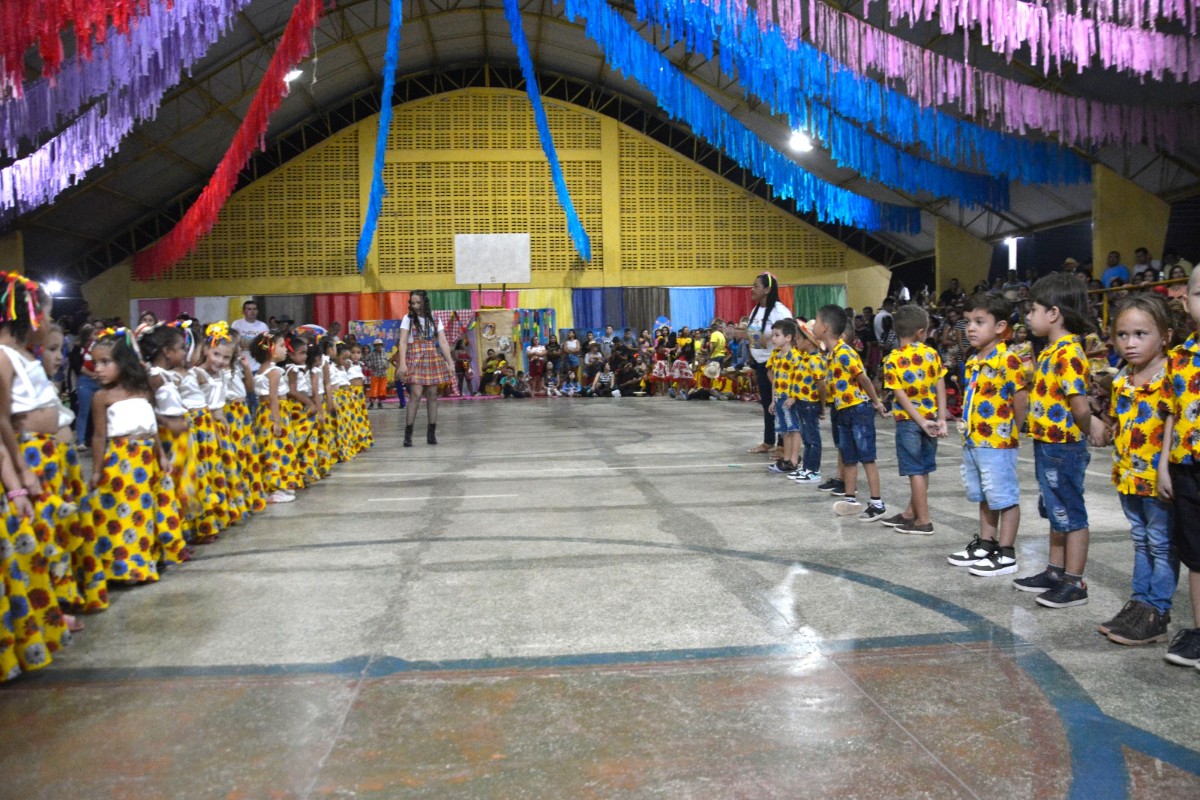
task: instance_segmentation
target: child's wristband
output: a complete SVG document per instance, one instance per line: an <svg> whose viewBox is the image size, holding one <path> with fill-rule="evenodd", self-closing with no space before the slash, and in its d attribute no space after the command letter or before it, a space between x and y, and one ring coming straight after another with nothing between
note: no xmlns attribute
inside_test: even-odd
<svg viewBox="0 0 1200 800"><path fill-rule="evenodd" d="M30 493L28 489L22 487L18 489L12 490L7 492L6 495L9 500L14 500L20 497L28 497Z"/></svg>

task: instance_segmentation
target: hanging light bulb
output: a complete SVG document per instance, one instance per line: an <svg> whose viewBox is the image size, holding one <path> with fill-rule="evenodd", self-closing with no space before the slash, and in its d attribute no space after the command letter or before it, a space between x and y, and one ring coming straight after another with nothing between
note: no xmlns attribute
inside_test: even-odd
<svg viewBox="0 0 1200 800"><path fill-rule="evenodd" d="M797 130L792 132L789 142L789 147L794 151L803 153L812 151L814 146L809 136L803 131Z"/></svg>
<svg viewBox="0 0 1200 800"><path fill-rule="evenodd" d="M285 84L289 84L299 78L303 75L302 71L298 69L293 69L285 74L284 79Z"/></svg>

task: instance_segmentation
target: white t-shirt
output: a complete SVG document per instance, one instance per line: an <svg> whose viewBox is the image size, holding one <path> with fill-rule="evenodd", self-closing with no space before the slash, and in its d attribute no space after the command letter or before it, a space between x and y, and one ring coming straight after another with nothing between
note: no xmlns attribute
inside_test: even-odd
<svg viewBox="0 0 1200 800"><path fill-rule="evenodd" d="M876 313L873 322L873 326L876 338L876 340L882 342L884 337L883 324L884 317L891 318L892 316L891 312L885 310L881 310Z"/></svg>
<svg viewBox="0 0 1200 800"><path fill-rule="evenodd" d="M441 321L435 319L436 325L436 329L431 337L428 327L428 319L420 316L417 320L417 328L414 330L412 326L412 318L407 315L402 319L401 326L401 331L409 331L409 336L408 340L410 344L419 337L429 339L436 339L436 333L444 333L444 326Z"/></svg>
<svg viewBox="0 0 1200 800"><path fill-rule="evenodd" d="M750 311L747 333L751 356L755 362L761 364L765 363L771 352L769 345L769 337L774 323L782 319L790 319L794 316L784 304L778 302L764 315L764 309L758 305Z"/></svg>
<svg viewBox="0 0 1200 800"><path fill-rule="evenodd" d="M242 349L249 354L250 345L256 337L269 332L269 328L266 323L259 320L249 322L243 318L235 321L230 325L231 329L237 333L242 341ZM252 372L256 373L260 365L251 355L250 358Z"/></svg>

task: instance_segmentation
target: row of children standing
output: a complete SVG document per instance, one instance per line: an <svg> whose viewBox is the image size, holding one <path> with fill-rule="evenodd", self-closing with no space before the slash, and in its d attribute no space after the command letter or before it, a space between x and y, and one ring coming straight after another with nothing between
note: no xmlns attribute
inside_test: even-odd
<svg viewBox="0 0 1200 800"><path fill-rule="evenodd" d="M968 502L978 505L979 531L964 548L948 555L947 562L982 578L1018 573L1015 543L1020 523L1017 455L1022 432L1032 439L1041 515L1049 524L1048 564L1041 572L1011 581L1016 589L1036 594L1036 603L1049 609L1082 606L1089 601L1084 575L1090 536L1083 481L1091 458L1088 444L1113 447L1113 482L1130 525L1134 551L1131 600L1096 630L1116 644L1139 645L1166 642L1180 562L1187 566L1194 614L1200 615L1200 475L1200 339L1195 332L1173 331L1172 313L1164 299L1150 293L1126 298L1112 314L1112 339L1126 364L1113 383L1109 415L1095 417L1089 405L1089 364L1081 339L1091 330L1086 290L1070 276L1055 272L1032 286L1031 332L1049 343L1032 367L1009 347L1014 304L999 293L979 293L967 303L967 337L975 353L966 364L966 389L959 429L963 442L961 472ZM787 319L775 323L770 369L777 428L784 436L784 456L769 469L842 498L834 504L834 513L888 526L903 534L933 534L927 486L937 467L937 441L948 434L945 370L936 351L924 344L930 323L926 311L914 305L898 308L893 320L900 344L884 361L884 387L892 392L899 474L909 479L911 497L903 512L888 517L881 495L875 447L875 413L887 415L856 353L844 343L848 319L838 305L821 308L812 324ZM1200 668L1200 618L1173 637L1164 657L1172 663ZM838 453L837 476L822 482L820 428L828 399L834 443ZM1194 330L1200 326L1200 271L1191 279L1185 303ZM869 503L857 500L857 473L860 462L868 479Z"/></svg>
<svg viewBox="0 0 1200 800"><path fill-rule="evenodd" d="M36 283L14 274L5 274L0 299L0 475L6 495L5 522L0 541L0 681L43 667L84 627L73 614L101 611L110 605L109 587L156 583L167 568L190 560L194 546L213 542L224 531L273 503L291 502L297 492L328 474L332 466L372 446L360 371L347 348L301 336L263 335L252 346L262 365L256 376L225 323L212 324L198 337L189 323L103 330L91 349L100 388L91 405L94 431L90 480L86 480L70 427L76 421L49 379L61 362L62 332L49 322L51 301ZM258 418L251 414L250 395L257 395Z"/></svg>

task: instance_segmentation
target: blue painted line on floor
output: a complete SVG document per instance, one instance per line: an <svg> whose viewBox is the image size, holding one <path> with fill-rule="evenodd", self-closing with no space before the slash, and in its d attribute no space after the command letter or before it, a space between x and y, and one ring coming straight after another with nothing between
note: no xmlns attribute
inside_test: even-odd
<svg viewBox="0 0 1200 800"><path fill-rule="evenodd" d="M569 544L635 547L678 551L802 568L877 589L947 617L967 629L967 633L934 635L942 644L961 634L963 643L986 642L1013 648L1017 664L1038 686L1056 710L1064 726L1071 754L1072 785L1068 796L1077 800L1128 796L1130 785L1122 744L1186 771L1200 776L1200 753L1108 716L1070 674L1053 659L1012 632L966 608L911 587L866 574L789 557L741 550L642 540L559 536L449 536L348 541L213 554L196 559L202 563L239 555L291 552L296 550L389 545L476 542L557 542ZM440 669L495 669L504 667L575 666L648 662L657 653L676 655L663 657L661 663L684 660L679 653L731 653L707 658L732 658L749 655L794 655L798 650L786 645L770 645L759 648L716 648L687 651L658 651L547 657L543 659L480 659L423 663L440 665ZM922 636L875 639L876 647L900 647L931 642ZM379 670L414 671L415 662L380 658ZM335 664L356 665L373 677L375 665L352 659ZM292 665L277 665L283 670ZM610 661L586 661L592 658Z"/></svg>

